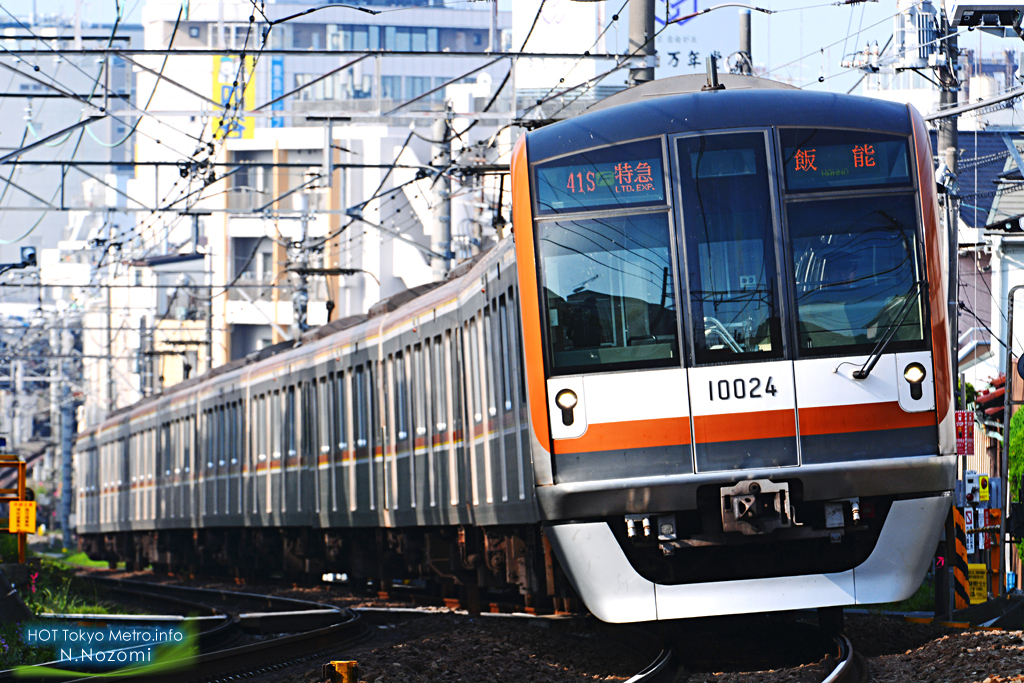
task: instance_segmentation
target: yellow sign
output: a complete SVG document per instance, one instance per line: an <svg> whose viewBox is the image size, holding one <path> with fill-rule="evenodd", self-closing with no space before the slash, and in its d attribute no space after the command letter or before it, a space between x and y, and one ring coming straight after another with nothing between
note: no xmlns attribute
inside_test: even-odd
<svg viewBox="0 0 1024 683"><path fill-rule="evenodd" d="M212 99L222 105L221 113L227 113L226 118L214 117L211 122L213 136L218 141L227 138L235 138L252 139L255 123L255 117L243 115L245 111L252 111L255 107L256 88L254 71L256 62L252 56L245 57L245 69L241 68L239 56L213 56Z"/></svg>
<svg viewBox="0 0 1024 683"><path fill-rule="evenodd" d="M979 475L979 501L988 501L990 497L989 476L987 475Z"/></svg>
<svg viewBox="0 0 1024 683"><path fill-rule="evenodd" d="M9 533L35 533L36 529L36 505L35 501L14 501L10 503Z"/></svg>
<svg viewBox="0 0 1024 683"><path fill-rule="evenodd" d="M987 601L988 595L987 568L985 564L973 564L968 564L970 600L971 604L979 604Z"/></svg>

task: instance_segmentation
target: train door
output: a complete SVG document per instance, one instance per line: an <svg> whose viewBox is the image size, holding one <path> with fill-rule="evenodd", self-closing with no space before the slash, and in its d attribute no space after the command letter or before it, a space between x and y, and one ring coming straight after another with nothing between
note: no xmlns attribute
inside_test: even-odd
<svg viewBox="0 0 1024 683"><path fill-rule="evenodd" d="M333 511L337 509L335 492L333 488L335 481L332 459L333 449L332 445L336 440L332 435L335 424L332 390L333 374L329 377L320 377L318 384L318 446L316 450L317 486L317 511L328 510Z"/></svg>
<svg viewBox="0 0 1024 683"><path fill-rule="evenodd" d="M267 417L266 394L260 394L253 403L254 442L251 474L252 488L252 512L257 515L263 510L269 511L268 497L269 487L269 451L267 435L268 431ZM264 503L261 507L261 498Z"/></svg>
<svg viewBox="0 0 1024 683"><path fill-rule="evenodd" d="M446 350L448 354L448 376L446 380L449 384L450 411L451 423L449 429L452 447L449 469L452 506L457 506L461 503L470 503L468 481L466 481L469 472L467 443L470 433L466 412L468 408L464 386L463 376L465 359L463 353L463 335L461 327L455 327L446 335Z"/></svg>
<svg viewBox="0 0 1024 683"><path fill-rule="evenodd" d="M450 393L448 389L447 376L448 359L445 338L439 335L434 338L431 359L432 376L431 425L433 453L436 459L436 495L437 500L447 499L452 506L458 503L454 485L455 478L452 472L454 460L452 441L449 431L451 423L450 412Z"/></svg>
<svg viewBox="0 0 1024 683"><path fill-rule="evenodd" d="M507 304L503 309L503 328L507 334L506 341L507 351L504 356L509 366L510 378L510 388L512 419L514 430L513 439L516 464L517 486L519 500L527 500L526 454L525 445L528 439L527 393L525 383L524 359L521 332L517 321L521 320L514 288L509 288Z"/></svg>
<svg viewBox="0 0 1024 683"><path fill-rule="evenodd" d="M339 371L329 378L328 388L332 397L332 429L330 482L331 490L332 512L336 512L345 508L342 499L350 499L345 494L345 485L348 480L346 464L349 459L348 417L346 395L347 388L346 373Z"/></svg>
<svg viewBox="0 0 1024 683"><path fill-rule="evenodd" d="M496 486L503 503L508 502L509 496L508 470L505 453L505 368L501 353L501 333L498 314L498 298L494 298L484 310L483 321L483 361L486 368L487 389L486 393L488 442L490 446L489 459L495 461L492 465L492 476L494 480L492 487Z"/></svg>
<svg viewBox="0 0 1024 683"><path fill-rule="evenodd" d="M784 359L780 286L777 263L777 208L774 201L773 158L766 130L720 134L698 134L675 139L688 303L691 366L688 372L690 402L693 419L694 465L697 472L728 471L758 468L794 466L798 464L793 363Z"/></svg>
<svg viewBox="0 0 1024 683"><path fill-rule="evenodd" d="M272 394L268 394L269 411L268 416L270 424L270 448L272 452L269 473L270 489L268 497L268 513L272 514L274 520L279 522L280 512L283 508L282 497L282 474L284 446L283 425L284 413L283 398L280 390L276 390Z"/></svg>
<svg viewBox="0 0 1024 683"><path fill-rule="evenodd" d="M353 399L354 457L352 465L351 500L351 509L354 511L375 510L374 464L371 439L372 427L372 419L370 413L371 401L367 367L360 365L354 368L353 379Z"/></svg>
<svg viewBox="0 0 1024 683"><path fill-rule="evenodd" d="M410 469L411 507L417 507L429 500L433 484L432 456L429 452L428 411L428 394L425 382L425 366L424 349L429 343L423 345L417 344L411 347L408 368L410 404ZM424 519L422 512L418 517L421 523Z"/></svg>
<svg viewBox="0 0 1024 683"><path fill-rule="evenodd" d="M397 486L395 430L395 406L391 403L395 393L394 382L394 357L389 355L386 359L381 359L381 394L382 402L381 425L381 453L382 498L385 523L390 522L392 518L387 515L387 511L397 508Z"/></svg>
<svg viewBox="0 0 1024 683"><path fill-rule="evenodd" d="M320 508L319 501L318 439L317 432L319 417L319 405L316 394L317 382L315 377L302 384L302 408L297 415L301 426L300 439L301 465L299 506L309 512L318 512Z"/></svg>
<svg viewBox="0 0 1024 683"><path fill-rule="evenodd" d="M227 463L229 453L232 449L233 445L234 426L232 422L232 415L231 404L224 404L218 408L218 424L220 428L220 436L218 440L218 448L214 462L215 481L215 514L226 515L230 510L228 491L229 480Z"/></svg>
<svg viewBox="0 0 1024 683"><path fill-rule="evenodd" d="M223 467L225 483L225 514L241 512L240 504L239 459L239 454L242 448L242 416L238 402L228 404L229 435L228 446L224 455L224 463Z"/></svg>
<svg viewBox="0 0 1024 683"><path fill-rule="evenodd" d="M213 475L213 464L214 450L213 443L217 436L214 424L214 408L198 412L199 420L199 441L202 451L198 476L200 491L200 498L201 506L200 513L203 517L214 513L214 491L212 479Z"/></svg>
<svg viewBox="0 0 1024 683"><path fill-rule="evenodd" d="M411 509L414 505L414 497L415 467L409 421L409 392L407 359L406 354L398 352L391 361L392 410L391 423L393 450L392 488L391 492L393 509Z"/></svg>

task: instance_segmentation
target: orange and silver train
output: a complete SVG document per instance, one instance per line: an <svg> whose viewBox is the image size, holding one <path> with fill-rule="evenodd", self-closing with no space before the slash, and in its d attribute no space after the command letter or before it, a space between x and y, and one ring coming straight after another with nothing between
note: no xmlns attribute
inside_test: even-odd
<svg viewBox="0 0 1024 683"><path fill-rule="evenodd" d="M749 78L749 87L673 94L662 82L625 91L580 116L534 130L521 138L511 160L514 235L439 282L377 304L367 315L340 320L145 399L81 434L75 448L79 543L96 559L240 575L345 573L358 587L370 580L383 591L396 579L426 579L442 594L485 604L520 595L530 609L568 609L577 595L601 620L621 622L883 602L904 599L917 588L929 567L950 504L955 468L945 237L940 229L928 131L914 108L885 101L795 90Z"/></svg>

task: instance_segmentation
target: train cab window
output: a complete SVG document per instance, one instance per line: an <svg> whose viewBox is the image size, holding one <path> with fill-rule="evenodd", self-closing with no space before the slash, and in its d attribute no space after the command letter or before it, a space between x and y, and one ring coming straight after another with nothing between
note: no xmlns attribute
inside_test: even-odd
<svg viewBox="0 0 1024 683"><path fill-rule="evenodd" d="M779 358L783 353L778 305L773 216L765 135L761 133L735 133L681 138L678 142L678 162L692 314L692 335L696 364L702 364Z"/></svg>
<svg viewBox="0 0 1024 683"><path fill-rule="evenodd" d="M869 353L893 326L897 327L888 346L889 350L907 350L920 347L925 338L922 311L924 292L920 291L920 276L916 200L913 194L891 194L795 202L786 206L793 257L799 354L803 356Z"/></svg>
<svg viewBox="0 0 1024 683"><path fill-rule="evenodd" d="M552 375L678 365L676 312L671 258L669 221L666 213L656 213L598 218L566 218L538 224L537 229L544 293L549 361Z"/></svg>

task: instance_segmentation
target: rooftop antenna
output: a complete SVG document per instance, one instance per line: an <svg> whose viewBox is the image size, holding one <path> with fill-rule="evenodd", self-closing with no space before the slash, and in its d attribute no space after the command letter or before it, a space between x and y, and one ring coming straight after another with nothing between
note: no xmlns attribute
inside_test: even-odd
<svg viewBox="0 0 1024 683"><path fill-rule="evenodd" d="M703 86L701 90L706 91L724 90L725 86L718 81L717 62L714 57L710 56L706 58L707 80L707 85Z"/></svg>

